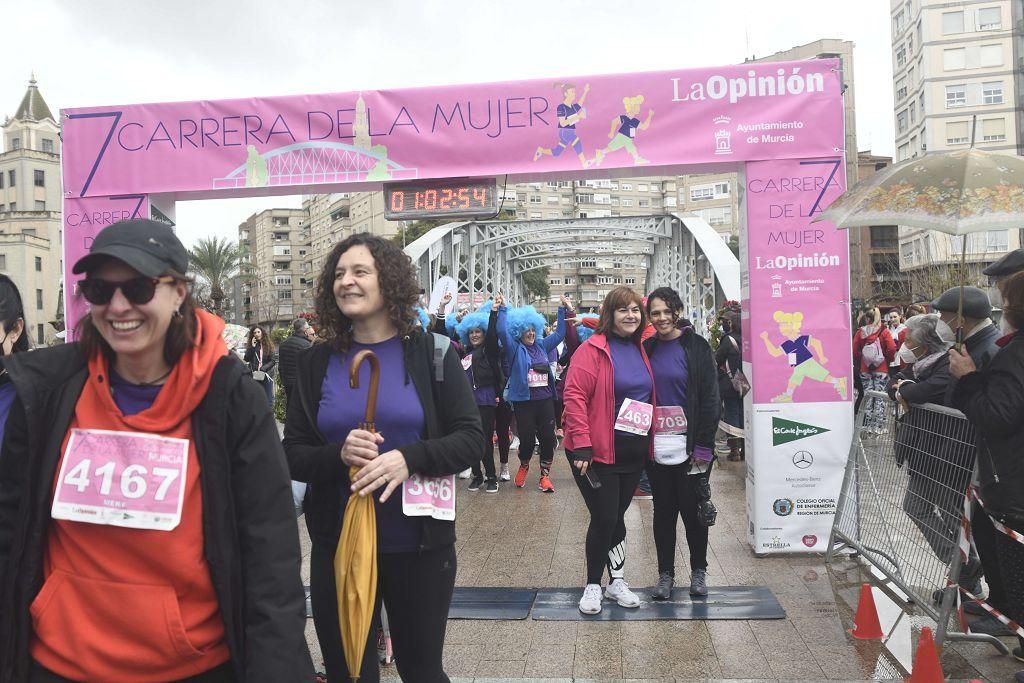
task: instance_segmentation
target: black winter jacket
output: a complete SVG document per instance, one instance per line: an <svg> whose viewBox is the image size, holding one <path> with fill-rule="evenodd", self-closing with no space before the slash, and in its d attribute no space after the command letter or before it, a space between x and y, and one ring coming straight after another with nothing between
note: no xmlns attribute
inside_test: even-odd
<svg viewBox="0 0 1024 683"><path fill-rule="evenodd" d="M403 453L410 473L434 476L453 474L469 467L479 459L482 430L479 414L470 385L456 350L450 345L443 359L444 382L435 382L434 343L431 334L418 331L403 339L408 379L414 383L424 412L426 439L397 449ZM348 468L339 457L343 443L328 443L317 427L321 390L331 355L336 352L331 344L319 344L300 356L294 395L289 402L285 429L284 444L292 479L308 483L305 510L308 528L313 542L335 546L340 535L342 516L339 487L348 481ZM423 517L420 551L451 545L455 540L455 522ZM380 400L387 401L387 387L381 386Z"/></svg>
<svg viewBox="0 0 1024 683"><path fill-rule="evenodd" d="M278 348L278 371L281 382L287 395L292 391L296 380L298 361L298 356L313 345L304 335L294 334L283 341Z"/></svg>
<svg viewBox="0 0 1024 683"><path fill-rule="evenodd" d="M978 470L981 497L988 512L995 516L1009 519L1017 529L1024 520L1024 332L1018 332L993 359L987 369L968 374L959 380L954 398L954 405L968 417L975 427L979 447Z"/></svg>
<svg viewBox="0 0 1024 683"><path fill-rule="evenodd" d="M683 327L683 333L676 341L686 352L688 377L687 381L685 413L688 425L687 436L687 453L692 455L696 446L703 446L713 449L716 434L721 413L721 401L718 388L717 371L714 358L707 340L697 334L692 326ZM644 341L643 345L648 357L652 356L658 344L671 342L662 342L655 336Z"/></svg>
<svg viewBox="0 0 1024 683"><path fill-rule="evenodd" d="M305 601L300 575L301 557L287 468L275 424L264 394L232 353L217 362L207 394L191 418L199 465L203 507L204 552L219 605L236 680L248 682L312 681L312 664L304 637ZM52 486L61 457L62 444L87 377L87 364L76 343L7 357L5 365L18 393L8 419L0 460L0 567L6 568L0 590L0 683L21 683L28 680L32 623L29 608L43 584L43 563L52 498Z"/></svg>
<svg viewBox="0 0 1024 683"><path fill-rule="evenodd" d="M740 396L732 385L731 378L736 372L742 369L742 343L739 332L733 331L727 334L723 334L720 338L718 347L714 357L717 368L716 375L719 391L722 398L736 398Z"/></svg>
<svg viewBox="0 0 1024 683"><path fill-rule="evenodd" d="M262 365L257 362L258 358L256 352L256 348L250 345L246 350L244 357L244 361L251 371L263 371L269 375L273 374L277 366L277 354L274 350L262 358Z"/></svg>

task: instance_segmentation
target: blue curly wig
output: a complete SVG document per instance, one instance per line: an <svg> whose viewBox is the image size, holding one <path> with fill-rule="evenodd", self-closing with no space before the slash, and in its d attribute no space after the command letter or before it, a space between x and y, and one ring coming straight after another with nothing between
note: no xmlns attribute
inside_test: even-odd
<svg viewBox="0 0 1024 683"><path fill-rule="evenodd" d="M467 349L471 346L469 342L469 332L474 329L479 329L486 332L489 322L489 311L478 310L465 316L461 322L455 327L460 340Z"/></svg>
<svg viewBox="0 0 1024 683"><path fill-rule="evenodd" d="M416 311L418 316L418 321L424 332L430 331L430 317L428 312L422 307L417 307Z"/></svg>
<svg viewBox="0 0 1024 683"><path fill-rule="evenodd" d="M544 327L546 322L543 316L532 306L526 306L509 309L507 313L507 329L509 334L518 341L524 332L528 329L532 327L536 334L538 340L544 337Z"/></svg>
<svg viewBox="0 0 1024 683"><path fill-rule="evenodd" d="M579 322L577 325L577 333L581 344L592 336L595 332L595 330L588 327ZM576 317L581 321L585 318L597 319L600 317L596 314L589 313L587 314L581 314Z"/></svg>

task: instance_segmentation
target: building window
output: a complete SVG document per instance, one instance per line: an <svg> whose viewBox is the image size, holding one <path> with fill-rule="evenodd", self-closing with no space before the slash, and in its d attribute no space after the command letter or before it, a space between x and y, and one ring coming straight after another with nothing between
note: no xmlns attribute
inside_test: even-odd
<svg viewBox="0 0 1024 683"><path fill-rule="evenodd" d="M37 169L33 171L34 181L34 187L45 187L45 171Z"/></svg>
<svg viewBox="0 0 1024 683"><path fill-rule="evenodd" d="M54 151L53 139L43 138L41 141L42 151L46 153L53 153Z"/></svg>
<svg viewBox="0 0 1024 683"><path fill-rule="evenodd" d="M896 68L902 68L906 64L907 58L907 52L905 46L901 45L897 48L895 56L896 56Z"/></svg>
<svg viewBox="0 0 1024 683"><path fill-rule="evenodd" d="M642 198L638 200L638 208L649 208L650 206L650 200Z"/></svg>
<svg viewBox="0 0 1024 683"><path fill-rule="evenodd" d="M38 324L36 329L37 333L37 344L42 346L45 342L44 337L44 324Z"/></svg>
<svg viewBox="0 0 1024 683"><path fill-rule="evenodd" d="M628 183L622 183L620 188L624 191L631 191L634 189L633 188L632 184Z"/></svg>
<svg viewBox="0 0 1024 683"><path fill-rule="evenodd" d="M530 215L530 219L535 220L541 219L542 217L542 213L540 212L531 212Z"/></svg>
<svg viewBox="0 0 1024 683"><path fill-rule="evenodd" d="M548 212L547 213L547 218L550 219L558 219L561 217L559 211L550 211Z"/></svg>
<svg viewBox="0 0 1024 683"><path fill-rule="evenodd" d="M1002 66L1003 62L1003 49L1001 44L991 44L980 46L980 65L983 67L993 67Z"/></svg>
<svg viewBox="0 0 1024 683"><path fill-rule="evenodd" d="M11 202L9 206L9 211L13 212L17 211L17 202Z"/></svg>
<svg viewBox="0 0 1024 683"><path fill-rule="evenodd" d="M983 101L985 105L1002 104L1004 100L1003 95L1003 81L994 81L992 82L985 82L982 84L983 90Z"/></svg>
<svg viewBox="0 0 1024 683"><path fill-rule="evenodd" d="M581 193L576 196L577 202L582 204L585 203L587 204L594 203L594 195L589 193Z"/></svg>
<svg viewBox="0 0 1024 683"><path fill-rule="evenodd" d="M690 190L690 201L697 201L710 200L714 198L714 185L707 185L703 186L692 187Z"/></svg>
<svg viewBox="0 0 1024 683"><path fill-rule="evenodd" d="M945 86L946 106L948 108L957 107L966 105L966 87L963 83L962 84Z"/></svg>
<svg viewBox="0 0 1024 683"><path fill-rule="evenodd" d="M986 246L988 251L1008 251L1008 230L991 230L986 232Z"/></svg>
<svg viewBox="0 0 1024 683"><path fill-rule="evenodd" d="M895 249L898 245L898 226L870 226L870 246L874 249Z"/></svg>
<svg viewBox="0 0 1024 683"><path fill-rule="evenodd" d="M561 278L549 278L549 284L552 285L558 285L558 286L562 285L562 281Z"/></svg>
<svg viewBox="0 0 1024 683"><path fill-rule="evenodd" d="M545 199L547 199L547 203L552 204L557 204L559 201L559 196L557 195L550 195Z"/></svg>
<svg viewBox="0 0 1024 683"><path fill-rule="evenodd" d="M896 83L896 100L901 101L907 97L908 91L906 80L905 78L899 78Z"/></svg>
<svg viewBox="0 0 1024 683"><path fill-rule="evenodd" d="M42 258L40 257L34 257L34 261L35 269L36 272L41 272L42 270Z"/></svg>
<svg viewBox="0 0 1024 683"><path fill-rule="evenodd" d="M623 198L622 197L621 202L622 207L632 207L633 205L633 200L630 198Z"/></svg>
<svg viewBox="0 0 1024 683"><path fill-rule="evenodd" d="M943 50L943 67L944 71L959 70L966 68L966 48L954 48Z"/></svg>
<svg viewBox="0 0 1024 683"><path fill-rule="evenodd" d="M942 27L943 35L959 34L964 32L964 12L962 11L946 12L942 13Z"/></svg>
<svg viewBox="0 0 1024 683"><path fill-rule="evenodd" d="M625 277L624 280L624 284L627 285L635 285L636 283L636 278L634 277Z"/></svg>
<svg viewBox="0 0 1024 683"><path fill-rule="evenodd" d="M637 189L638 192L647 192L649 187L645 184L638 184Z"/></svg>
<svg viewBox="0 0 1024 683"><path fill-rule="evenodd" d="M986 142L1000 142L1006 140L1005 121L1003 118L995 118L993 119L986 119L982 120L982 140Z"/></svg>
<svg viewBox="0 0 1024 683"><path fill-rule="evenodd" d="M902 145L898 148L897 153L898 161L902 161L909 158L909 143Z"/></svg>
<svg viewBox="0 0 1024 683"><path fill-rule="evenodd" d="M911 101L908 107L909 120L910 124L915 123L916 117L916 109L915 102Z"/></svg>
<svg viewBox="0 0 1024 683"><path fill-rule="evenodd" d="M34 204L35 206L35 211L46 211L45 204L45 200L35 200Z"/></svg>
<svg viewBox="0 0 1024 683"><path fill-rule="evenodd" d="M978 21L978 30L983 31L997 30L1001 28L1001 11L999 7L980 8L977 15Z"/></svg>
<svg viewBox="0 0 1024 683"><path fill-rule="evenodd" d="M906 17L902 9L893 17L893 34L896 35L900 33L905 29L906 25Z"/></svg>
<svg viewBox="0 0 1024 683"><path fill-rule="evenodd" d="M43 289L36 289L36 308L41 311L44 307L43 298Z"/></svg>
<svg viewBox="0 0 1024 683"><path fill-rule="evenodd" d="M968 130L968 122L963 121L959 122L946 122L946 143L950 145L965 144L969 143Z"/></svg>
<svg viewBox="0 0 1024 683"><path fill-rule="evenodd" d="M534 204L540 204L542 200L541 196L537 195L529 195L529 203Z"/></svg>
<svg viewBox="0 0 1024 683"><path fill-rule="evenodd" d="M908 127L908 114L907 110L903 110L897 114L897 133L901 134L905 133Z"/></svg>
<svg viewBox="0 0 1024 683"><path fill-rule="evenodd" d="M0 254L0 271L6 270L6 255L4 254Z"/></svg>
<svg viewBox="0 0 1024 683"><path fill-rule="evenodd" d="M12 169L8 171L8 185L12 188L16 186L16 171Z"/></svg>
<svg viewBox="0 0 1024 683"><path fill-rule="evenodd" d="M21 142L20 138L15 137L11 139L11 145L12 151L21 149Z"/></svg>
<svg viewBox="0 0 1024 683"><path fill-rule="evenodd" d="M283 290L278 290L277 294L279 300L292 300L292 291L287 289Z"/></svg>

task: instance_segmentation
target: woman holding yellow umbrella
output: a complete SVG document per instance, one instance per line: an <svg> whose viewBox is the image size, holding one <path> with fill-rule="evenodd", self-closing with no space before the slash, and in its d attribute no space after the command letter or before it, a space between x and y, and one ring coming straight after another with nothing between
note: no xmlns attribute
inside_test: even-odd
<svg viewBox="0 0 1024 683"><path fill-rule="evenodd" d="M312 542L311 594L314 622L330 682L357 679L365 683L379 681L374 627L382 603L387 609L398 671L404 680L448 682L441 663L447 615L455 580L454 475L470 466L477 457L482 434L474 397L457 354L446 341L418 329L416 309L419 290L412 264L397 245L366 233L351 236L338 244L327 259L317 286L317 311L327 343L315 346L299 357L295 400L289 402L284 441L293 479L309 483L305 514ZM380 373L373 429L366 429L372 365ZM359 363L367 349L376 356L377 363ZM375 515L366 518L365 497L372 499ZM359 564L369 553L377 562Z"/></svg>

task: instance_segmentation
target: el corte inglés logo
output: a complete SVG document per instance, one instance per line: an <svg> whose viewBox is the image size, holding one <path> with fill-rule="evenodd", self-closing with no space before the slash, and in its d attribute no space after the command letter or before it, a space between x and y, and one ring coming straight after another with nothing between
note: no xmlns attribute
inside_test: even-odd
<svg viewBox="0 0 1024 683"><path fill-rule="evenodd" d="M773 434L772 443L776 446L828 432L831 431L829 429L775 417L772 418Z"/></svg>

